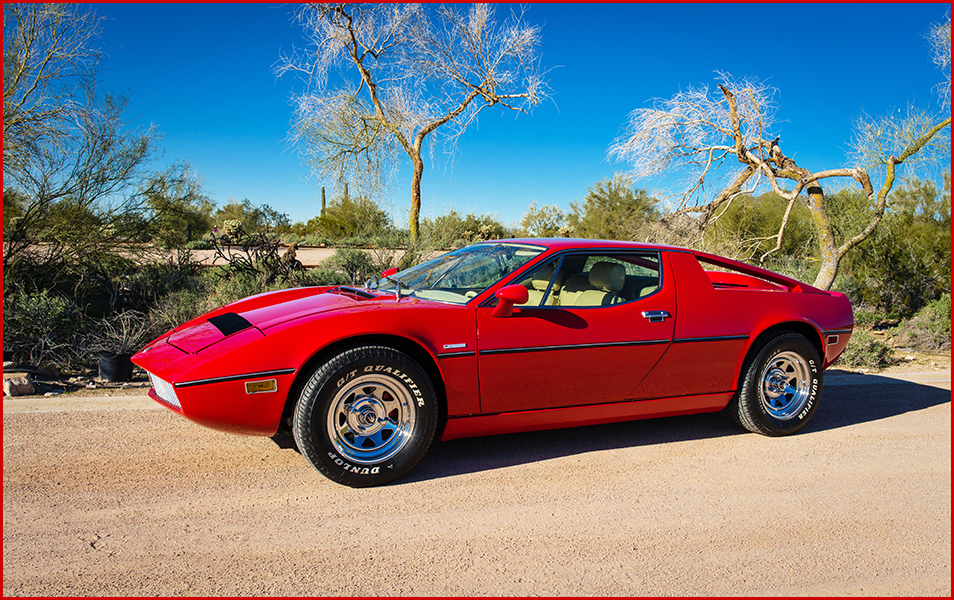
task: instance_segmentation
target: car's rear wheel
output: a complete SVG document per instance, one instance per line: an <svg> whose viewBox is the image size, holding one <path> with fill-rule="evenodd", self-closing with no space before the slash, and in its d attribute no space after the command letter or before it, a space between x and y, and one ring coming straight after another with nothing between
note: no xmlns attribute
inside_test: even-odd
<svg viewBox="0 0 954 600"><path fill-rule="evenodd" d="M313 467L332 480L353 487L366 487L390 482L406 473L418 463L432 443L438 423L437 397L432 383L423 369L410 356L391 348L380 346L360 346L345 350L315 369L305 384L295 410L292 432L301 452Z"/></svg>
<svg viewBox="0 0 954 600"><path fill-rule="evenodd" d="M738 392L728 406L728 410L738 423L750 431L771 436L781 436L796 432L807 424L817 407L822 388L822 364L817 350L803 335L793 332L786 332L769 339L756 348L743 365L744 376Z"/></svg>

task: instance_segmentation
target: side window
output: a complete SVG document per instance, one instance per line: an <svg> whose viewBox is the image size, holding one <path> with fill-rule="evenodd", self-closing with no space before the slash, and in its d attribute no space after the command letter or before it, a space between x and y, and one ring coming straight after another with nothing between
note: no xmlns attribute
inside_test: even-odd
<svg viewBox="0 0 954 600"><path fill-rule="evenodd" d="M547 306L555 306L559 304L560 281L554 279L560 260L556 259L537 269L526 278L518 283L528 289L529 300L524 306L530 307Z"/></svg>
<svg viewBox="0 0 954 600"><path fill-rule="evenodd" d="M517 283L527 288L529 299L525 307L586 307L609 306L637 300L656 292L661 284L658 253L589 254L583 253L571 253L547 263Z"/></svg>
<svg viewBox="0 0 954 600"><path fill-rule="evenodd" d="M632 301L650 295L659 289L660 281L659 256L655 253L622 253L618 254L596 254L567 256L561 269L562 287L559 299L561 306L591 307L596 306L608 306Z"/></svg>

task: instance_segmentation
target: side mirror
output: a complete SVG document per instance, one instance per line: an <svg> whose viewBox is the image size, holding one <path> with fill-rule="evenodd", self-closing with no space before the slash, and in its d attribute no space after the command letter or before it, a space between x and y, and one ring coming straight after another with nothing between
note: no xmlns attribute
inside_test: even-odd
<svg viewBox="0 0 954 600"><path fill-rule="evenodd" d="M529 299L529 294L527 288L518 284L514 284L502 288L496 292L495 296L498 300L498 304L493 310L491 314L496 317L512 317L514 304L525 304Z"/></svg>
<svg viewBox="0 0 954 600"><path fill-rule="evenodd" d="M384 278L391 276L398 272L398 267L394 267L385 271L381 274L381 277Z"/></svg>

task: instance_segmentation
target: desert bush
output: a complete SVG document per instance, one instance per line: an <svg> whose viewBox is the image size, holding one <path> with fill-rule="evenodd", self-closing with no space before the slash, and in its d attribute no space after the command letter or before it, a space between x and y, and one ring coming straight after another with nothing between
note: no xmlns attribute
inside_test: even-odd
<svg viewBox="0 0 954 600"><path fill-rule="evenodd" d="M106 318L97 320L81 346L84 352L94 355L101 353L133 354L161 332L154 331L154 324L145 313L129 310L113 314Z"/></svg>
<svg viewBox="0 0 954 600"><path fill-rule="evenodd" d="M863 329L855 329L845 350L835 363L841 366L856 367L879 369L892 365L892 349L885 344L868 331Z"/></svg>
<svg viewBox="0 0 954 600"><path fill-rule="evenodd" d="M115 293L117 297L113 303L112 312L127 310L147 312L162 298L181 289L195 287L200 277L202 267L194 261L188 251L178 251L176 257L165 262L145 265L132 272L119 276L114 283Z"/></svg>
<svg viewBox="0 0 954 600"><path fill-rule="evenodd" d="M18 291L3 294L3 340L4 350L13 352L13 360L39 366L54 365L61 368L75 367L85 363L80 346L88 330L88 320L78 306L67 298L44 289L34 293Z"/></svg>
<svg viewBox="0 0 954 600"><path fill-rule="evenodd" d="M566 216L557 204L538 206L535 199L528 207L520 221L520 234L532 237L554 237L559 235L566 222Z"/></svg>
<svg viewBox="0 0 954 600"><path fill-rule="evenodd" d="M296 244L300 244L305 242L305 237L296 233L286 233L280 237L281 242L287 245Z"/></svg>
<svg viewBox="0 0 954 600"><path fill-rule="evenodd" d="M930 302L951 291L951 250L950 183L949 174L945 174L943 191L934 182L921 180L908 180L889 197L889 208L884 219L872 235L847 255L842 270L853 282L854 288L850 291L853 302L870 305L885 313L898 313L907 317L914 315ZM844 203L852 198L843 194L834 197L834 201ZM850 215L859 210L842 210L838 214ZM857 205L863 200L853 199Z"/></svg>
<svg viewBox="0 0 954 600"><path fill-rule="evenodd" d="M326 246L333 245L333 241L329 238L323 236L313 235L306 235L301 243L306 244L312 246L319 246L324 245Z"/></svg>
<svg viewBox="0 0 954 600"><path fill-rule="evenodd" d="M855 329L868 329L872 328L884 319L885 315L883 313L863 307L855 307L853 311Z"/></svg>
<svg viewBox="0 0 954 600"><path fill-rule="evenodd" d="M365 281L373 276L377 274L370 255L362 250L350 248L339 248L324 264L325 268L336 270L344 273L352 284L356 284Z"/></svg>
<svg viewBox="0 0 954 600"><path fill-rule="evenodd" d="M306 229L314 231L323 236L335 239L352 238L367 234L372 236L386 234L391 228L391 222L387 212L380 208L377 203L368 198L360 196L351 197L346 190L344 195L333 200L323 211L323 215L312 219L305 225Z"/></svg>
<svg viewBox="0 0 954 600"><path fill-rule="evenodd" d="M213 247L209 240L194 240L193 241L187 242L184 247L189 250L211 250Z"/></svg>
<svg viewBox="0 0 954 600"><path fill-rule="evenodd" d="M244 298L261 293L283 289L292 286L277 280L268 273L263 271L241 271L231 273L227 276L222 276L220 269L216 268L209 271L206 276L209 284L209 301L212 307L216 307L231 303Z"/></svg>
<svg viewBox="0 0 954 600"><path fill-rule="evenodd" d="M503 238L506 234L506 228L494 216L487 214L477 216L472 213L462 216L454 210L450 210L447 214L439 216L433 219L421 218L419 239L416 245L424 254L431 250L448 250L455 249L474 242L486 240Z"/></svg>
<svg viewBox="0 0 954 600"><path fill-rule="evenodd" d="M570 211L566 216L566 223L573 236L596 239L629 240L643 239L644 235L642 230L659 218L660 214L657 208L658 200L650 195L645 189L636 189L628 176L618 174L612 178L599 181L589 189L588 194L579 202L570 202Z"/></svg>
<svg viewBox="0 0 954 600"><path fill-rule="evenodd" d="M147 310L153 333L157 336L199 316L217 307L212 291L212 282L202 278L197 278L188 286L170 292L157 299L155 303Z"/></svg>
<svg viewBox="0 0 954 600"><path fill-rule="evenodd" d="M319 268L307 271L303 281L303 285L310 286L336 286L349 284L348 276L339 271L325 268Z"/></svg>
<svg viewBox="0 0 954 600"><path fill-rule="evenodd" d="M337 240L336 245L341 247L358 248L366 247L368 244L366 238L358 236L349 237L341 238Z"/></svg>
<svg viewBox="0 0 954 600"><path fill-rule="evenodd" d="M947 293L940 298L931 302L914 316L901 324L895 342L902 346L931 351L951 350L951 294Z"/></svg>
<svg viewBox="0 0 954 600"><path fill-rule="evenodd" d="M235 229L241 229L242 232L252 234L275 232L287 233L292 227L288 215L279 212L268 205L256 206L247 198L240 202L232 201L216 210L213 220L220 231L230 238L234 238Z"/></svg>

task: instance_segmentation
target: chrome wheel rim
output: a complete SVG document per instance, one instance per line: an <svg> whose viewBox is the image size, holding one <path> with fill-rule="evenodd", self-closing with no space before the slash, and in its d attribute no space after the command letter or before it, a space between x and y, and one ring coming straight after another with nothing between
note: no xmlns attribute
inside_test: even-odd
<svg viewBox="0 0 954 600"><path fill-rule="evenodd" d="M804 408L809 398L811 379L811 372L806 360L795 352L782 352L773 357L763 369L760 378L761 403L765 411L774 418L780 420L789 420L797 416Z"/></svg>
<svg viewBox="0 0 954 600"><path fill-rule="evenodd" d="M416 414L411 395L405 387L393 379L372 374L359 377L343 386L334 396L328 413L327 430L333 446L343 458L358 464L374 464L387 460L395 455L407 444L414 426Z"/></svg>

